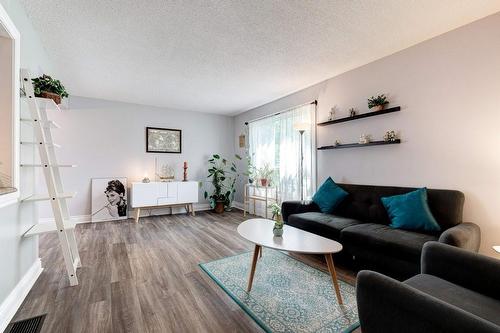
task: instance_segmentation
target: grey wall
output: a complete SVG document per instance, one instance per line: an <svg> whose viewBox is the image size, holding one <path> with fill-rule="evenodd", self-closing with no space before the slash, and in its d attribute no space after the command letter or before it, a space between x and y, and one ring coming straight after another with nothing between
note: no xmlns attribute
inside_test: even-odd
<svg viewBox="0 0 500 333"><path fill-rule="evenodd" d="M38 245L37 238L23 239L21 234L38 219L34 204L14 204L0 208L0 285L0 305L32 265L38 258ZM0 4L4 7L21 34L21 66L28 68L35 74L40 74L43 69L50 71L52 67L41 44L38 36L31 25L22 8L15 0L0 0ZM20 176L21 180L20 189L22 197L32 193L34 189L35 177L32 170L21 170ZM21 154L21 160L26 163L33 161L34 153L33 149L22 149ZM31 129L22 125L21 136L27 138L32 136Z"/></svg>
<svg viewBox="0 0 500 333"><path fill-rule="evenodd" d="M190 180L206 181L207 160L210 155L216 153L229 157L233 154L233 121L231 117L210 114L176 110L78 97L71 97L69 101L69 109L62 112L53 112L49 116L63 128L53 131L55 141L63 146L57 152L60 163L78 164L78 168L64 169L63 174L65 189L78 192L77 196L70 200L70 213L74 216L90 215L91 209L91 179L95 177L127 177L129 182L142 180L146 171L150 178L154 179L154 158L158 157L162 162L170 164L175 167L176 179L182 179L184 161L189 162L188 176ZM182 154L161 154L145 153L145 126L178 129L182 129ZM48 205L42 205L39 215L43 218L52 216ZM202 196L200 191L200 202L204 201Z"/></svg>
<svg viewBox="0 0 500 333"><path fill-rule="evenodd" d="M480 252L497 257L491 246L500 242L500 221L498 217L500 157L498 127L500 123L500 13L498 13L326 81L235 117L235 134L233 139L237 148L237 137L242 132L244 122L266 114L273 113L314 99L318 100L317 120L322 121L327 119L330 108L335 105L342 111L337 117L347 116L347 111L351 106L366 112L366 97L379 93L387 93L393 105L401 105L402 112L362 120L317 128L317 146L332 144L337 138L344 142L357 142L361 133L371 133L375 139L381 139L386 130L398 130L403 141L401 145L317 152L317 178L320 183L329 175L338 182L384 185L421 186L462 190L466 197L464 219L481 225L483 240ZM237 200L241 201L241 186Z"/></svg>

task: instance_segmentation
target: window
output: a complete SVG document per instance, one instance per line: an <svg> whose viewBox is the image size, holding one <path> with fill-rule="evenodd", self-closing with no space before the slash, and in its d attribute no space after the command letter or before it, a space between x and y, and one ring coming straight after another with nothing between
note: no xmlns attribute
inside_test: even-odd
<svg viewBox="0 0 500 333"><path fill-rule="evenodd" d="M249 153L253 166L258 170L268 166L274 170L273 185L278 187L281 201L301 199L300 188L300 151L301 135L296 124L306 124L302 137L303 157L303 198L310 198L314 190L315 182L315 125L315 117L316 103L311 103L272 115L249 123Z"/></svg>

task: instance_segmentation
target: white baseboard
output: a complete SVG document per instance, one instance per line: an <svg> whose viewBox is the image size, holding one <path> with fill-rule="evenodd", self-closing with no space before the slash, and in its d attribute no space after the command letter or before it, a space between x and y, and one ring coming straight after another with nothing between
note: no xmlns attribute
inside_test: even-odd
<svg viewBox="0 0 500 333"><path fill-rule="evenodd" d="M155 208L151 209L147 208L148 209L141 209L141 217L144 217L160 215L170 214L170 208ZM70 217L70 220L77 224L80 223L86 223L91 222L91 215L76 215ZM200 204L194 204L195 211L203 211L212 209L208 203L202 203ZM44 218L39 218L38 223L54 223L55 219L52 217L42 217ZM182 214L186 211L182 208L174 207L172 211L173 214ZM133 218L135 216L135 212L131 209L128 213L129 218Z"/></svg>
<svg viewBox="0 0 500 333"><path fill-rule="evenodd" d="M258 216L265 217L265 213L264 206L263 204L258 202L256 205L256 210L255 215ZM233 202L232 205L234 207L242 210L245 208L244 207L243 203L239 202ZM253 208L253 204L252 204L250 209L252 209L249 211L253 214L254 213ZM268 217L272 216L271 215L268 209ZM249 212L248 207L247 208L247 212Z"/></svg>
<svg viewBox="0 0 500 333"><path fill-rule="evenodd" d="M38 258L29 269L2 303L0 305L0 332L4 331L12 319L36 281L43 269L41 266L41 262L39 258Z"/></svg>

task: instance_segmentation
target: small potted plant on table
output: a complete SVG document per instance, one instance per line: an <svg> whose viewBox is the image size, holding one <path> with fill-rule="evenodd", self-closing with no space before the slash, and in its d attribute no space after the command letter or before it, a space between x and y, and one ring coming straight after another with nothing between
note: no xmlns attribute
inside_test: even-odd
<svg viewBox="0 0 500 333"><path fill-rule="evenodd" d="M268 163L266 163L263 167L259 169L257 173L260 180L261 186L265 187L270 186L270 183L272 178L274 174L274 169L273 171Z"/></svg>
<svg viewBox="0 0 500 333"><path fill-rule="evenodd" d="M376 97L372 96L372 97L368 99L368 105L369 109L376 112L376 111L380 111L384 109L385 107L389 102L388 100L387 102L387 97L383 94L381 94Z"/></svg>
<svg viewBox="0 0 500 333"><path fill-rule="evenodd" d="M284 223L282 219L281 211L281 207L278 203L274 203L269 206L271 208L272 216L272 217L275 222L273 229L273 235L276 237L281 237L283 234L283 229Z"/></svg>
<svg viewBox="0 0 500 333"><path fill-rule="evenodd" d="M61 104L61 99L69 96L65 88L58 79L53 79L50 75L43 74L43 75L37 78L32 79L34 88L35 96L40 97L52 99L57 105Z"/></svg>

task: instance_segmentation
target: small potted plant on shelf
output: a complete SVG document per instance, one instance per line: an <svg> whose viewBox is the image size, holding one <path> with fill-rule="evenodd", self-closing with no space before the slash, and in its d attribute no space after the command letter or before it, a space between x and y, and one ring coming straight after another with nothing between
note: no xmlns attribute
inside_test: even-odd
<svg viewBox="0 0 500 333"><path fill-rule="evenodd" d="M40 97L52 99L57 105L61 104L61 99L69 96L65 88L58 79L54 79L48 75L44 74L37 78L32 79L34 88L35 96Z"/></svg>
<svg viewBox="0 0 500 333"><path fill-rule="evenodd" d="M270 186L270 183L272 178L274 174L274 170L272 169L268 163L267 162L264 166L257 171L261 186L265 187Z"/></svg>
<svg viewBox="0 0 500 333"><path fill-rule="evenodd" d="M281 237L283 234L283 229L284 223L282 219L281 211L281 207L278 203L274 203L269 206L269 209L270 207L272 213L272 217L275 222L273 229L273 235L276 237Z"/></svg>
<svg viewBox="0 0 500 333"><path fill-rule="evenodd" d="M383 94L381 94L376 97L372 96L372 97L368 99L368 106L370 110L375 111L380 111L384 109L385 105L386 105L390 102L388 100L387 102L387 97Z"/></svg>
<svg viewBox="0 0 500 333"><path fill-rule="evenodd" d="M214 154L208 161L209 163L208 176L211 180L211 183L213 187L213 192L209 195L208 191L204 191L204 198L209 200L211 208L217 213L222 213L226 210L230 210L236 188L236 181L239 175L237 172L235 160L229 161L217 154ZM235 155L235 159L240 160L242 159L239 155Z"/></svg>

